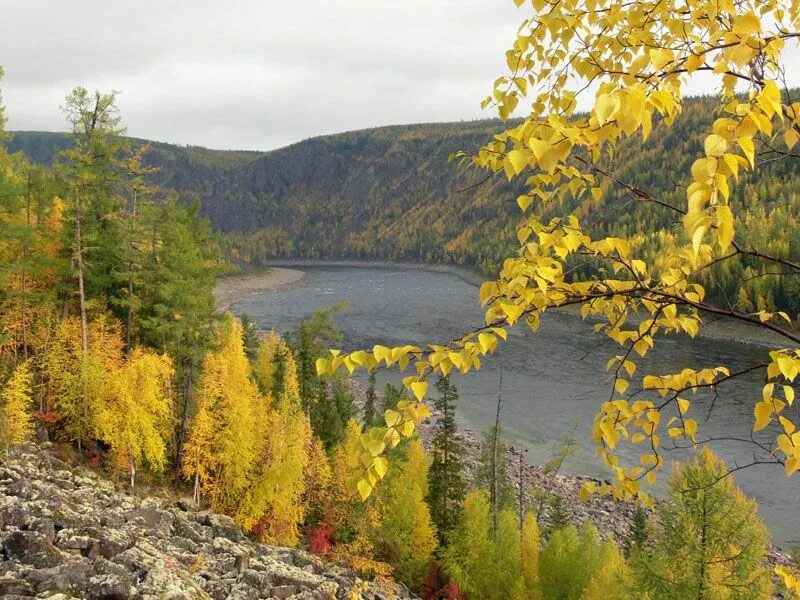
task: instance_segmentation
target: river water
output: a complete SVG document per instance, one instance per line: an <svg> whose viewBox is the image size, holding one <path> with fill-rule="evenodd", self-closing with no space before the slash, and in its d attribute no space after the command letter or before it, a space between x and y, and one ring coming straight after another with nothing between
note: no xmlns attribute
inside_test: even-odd
<svg viewBox="0 0 800 600"><path fill-rule="evenodd" d="M605 369L608 358L621 352L618 346L593 333L591 325L571 314L553 311L546 315L536 335L523 325L511 329L508 343L501 345L478 372L452 376L460 391L459 420L461 427L478 433L493 422L502 367L502 420L508 444L526 448L531 463L544 463L553 455L561 440L574 433L579 442L578 454L567 461L564 471L606 477L608 473L595 455L590 436L592 420L601 402L609 398L610 386ZM233 304L234 314L248 313L262 329L290 330L317 309L347 300L349 307L335 318L344 335L344 350L367 349L378 343L389 346L447 341L483 323L483 313L477 301L477 287L454 274L414 268L313 266L301 268L308 274L301 285L289 290L251 296ZM761 465L737 471L736 482L745 492L759 501L761 511L776 544L783 547L800 538L800 521L794 517L800 504L800 474L788 480L779 465ZM766 358L765 348L736 342L698 338L676 337L660 339L639 373L672 373L688 366L727 366L732 372ZM756 376L721 385L709 420L705 420L713 399L711 395L693 397L691 412L699 423L699 436L749 438L753 420L753 404L760 399L760 382ZM733 466L753 461L753 446L738 442L714 442L711 446ZM402 379L396 371L379 371L379 384ZM687 450L668 451L667 461L685 458ZM635 449L621 452L631 460L638 458Z"/></svg>

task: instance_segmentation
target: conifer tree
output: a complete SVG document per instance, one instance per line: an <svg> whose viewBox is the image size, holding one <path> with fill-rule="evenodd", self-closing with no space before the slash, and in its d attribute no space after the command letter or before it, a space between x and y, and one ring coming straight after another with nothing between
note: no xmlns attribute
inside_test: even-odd
<svg viewBox="0 0 800 600"><path fill-rule="evenodd" d="M492 426L483 430L483 443L476 474L476 484L479 488L488 490L490 495L490 502L493 507L497 506L499 510L513 507L515 503L514 489L510 482L507 470L507 448L503 440L503 431L502 426ZM497 500L493 497L497 489Z"/></svg>
<svg viewBox="0 0 800 600"><path fill-rule="evenodd" d="M251 362L255 360L259 345L259 339L258 330L255 323L253 321L245 312L240 316L240 320L243 332L243 342L246 355Z"/></svg>
<svg viewBox="0 0 800 600"><path fill-rule="evenodd" d="M184 469L185 478L196 481L200 494L208 498L213 510L235 515L247 492L259 450L257 424L263 415L261 398L256 385L251 378L250 364L244 352L241 326L230 315L226 315L219 329L220 347L206 355L197 391L199 410L202 415L202 428L199 432L191 431L186 450L188 460ZM205 483L201 480L210 474L209 481Z"/></svg>
<svg viewBox="0 0 800 600"><path fill-rule="evenodd" d="M746 497L735 485L732 477L726 476L727 466L705 445L692 459L676 466L669 482L669 502L660 510L658 527L655 532L652 547L637 554L633 564L633 574L639 590L654 599L669 598L677 600L700 598L707 599L723 598L760 599L770 598L770 577L762 565L768 538L767 530L758 515L755 501Z"/></svg>
<svg viewBox="0 0 800 600"><path fill-rule="evenodd" d="M431 444L432 460L429 477L430 487L428 502L431 507L431 514L440 537L440 542L444 543L448 532L454 527L457 522L465 494L466 485L463 476L462 456L463 452L458 436L455 415L458 398L456 386L450 382L449 377L439 377L436 385L439 395L435 402L435 407L439 412L434 429L434 436Z"/></svg>
<svg viewBox="0 0 800 600"><path fill-rule="evenodd" d="M376 379L376 374L373 370L369 375L368 380L369 384L366 393L363 415L363 420L364 428L368 429L372 427L381 425L382 420L377 414L377 402Z"/></svg>
<svg viewBox="0 0 800 600"><path fill-rule="evenodd" d="M11 447L22 444L31 437L34 431L33 421L31 392L32 380L32 375L28 362L22 362L16 367L8 380L3 387L1 400L2 400L1 410L2 440L7 454Z"/></svg>
<svg viewBox="0 0 800 600"><path fill-rule="evenodd" d="M496 531L492 532L493 522L488 493L481 491L467 494L460 520L451 533L449 543L441 553L441 560L450 578L467 597L493 600L524 599L526 591L526 584L523 572L523 555L518 520L513 509L500 510Z"/></svg>
<svg viewBox="0 0 800 600"><path fill-rule="evenodd" d="M598 566L594 571L586 587L581 596L581 600L604 600L610 598L621 600L625 600L633 597L630 592L630 584L627 580L627 566L614 541L608 540L602 544L598 561Z"/></svg>
<svg viewBox="0 0 800 600"><path fill-rule="evenodd" d="M523 596L528 600L536 600L540 598L539 581L539 531L538 522L534 514L528 512L523 521L520 544L521 544L521 565Z"/></svg>
<svg viewBox="0 0 800 600"><path fill-rule="evenodd" d="M374 534L374 544L379 553L379 557L394 566L398 577L409 586L417 587L422 583L437 545L436 531L425 498L428 488L428 462L421 441L416 437L410 441L405 449L405 456L397 462L387 478L378 500L378 506L381 522Z"/></svg>
<svg viewBox="0 0 800 600"><path fill-rule="evenodd" d="M116 372L106 373L108 389L97 413L96 421L97 435L111 447L111 453L116 465L126 464L130 475L130 488L134 489L137 470L144 462L155 472L161 472L166 464L167 443L171 435L173 410L172 400L168 393L168 381L172 373L172 366L169 358L137 347Z"/></svg>

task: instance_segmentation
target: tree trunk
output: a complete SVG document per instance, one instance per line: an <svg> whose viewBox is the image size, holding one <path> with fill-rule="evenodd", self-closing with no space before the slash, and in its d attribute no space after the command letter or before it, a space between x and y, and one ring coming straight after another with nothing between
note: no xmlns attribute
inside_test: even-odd
<svg viewBox="0 0 800 600"><path fill-rule="evenodd" d="M26 196L26 227L25 238L23 244L23 250L21 280L21 329L23 352L24 358L27 362L28 356L27 314L27 268L29 235L31 223L31 216L30 212L31 208L31 181L29 172L28 177L28 188Z"/></svg>
<svg viewBox="0 0 800 600"><path fill-rule="evenodd" d="M495 426L493 438L492 463L492 515L493 531L497 532L499 502L499 476L498 461L499 435L500 417L502 398L502 378L503 370L501 365L500 373L496 414Z"/></svg>
<svg viewBox="0 0 800 600"><path fill-rule="evenodd" d="M129 248L130 256L128 266L129 270L128 289L128 305L125 336L125 342L126 354L130 356L131 348L131 337L133 317L133 312L134 274L133 274L135 263L133 258L135 249L134 246L133 236L137 215L137 191L134 189L132 200L131 219L131 234L129 242Z"/></svg>
<svg viewBox="0 0 800 600"><path fill-rule="evenodd" d="M130 479L130 491L132 495L135 491L135 483L136 471L135 462L131 453L129 451L129 457Z"/></svg>
<svg viewBox="0 0 800 600"><path fill-rule="evenodd" d="M199 482L199 474L195 473L193 499L196 507L199 508L200 503Z"/></svg>
<svg viewBox="0 0 800 600"><path fill-rule="evenodd" d="M81 327L81 336L82 350L84 354L88 351L88 331L85 302L84 279L82 254L81 209L81 200L79 194L76 199L75 247L75 259L77 268L79 300Z"/></svg>

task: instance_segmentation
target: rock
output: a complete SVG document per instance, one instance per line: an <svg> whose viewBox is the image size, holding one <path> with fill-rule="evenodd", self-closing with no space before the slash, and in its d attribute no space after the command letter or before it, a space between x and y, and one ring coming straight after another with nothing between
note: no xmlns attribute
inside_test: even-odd
<svg viewBox="0 0 800 600"><path fill-rule="evenodd" d="M10 596L31 596L35 593L32 585L26 581L12 576L4 575L6 576L0 577L0 598L7 598Z"/></svg>
<svg viewBox="0 0 800 600"><path fill-rule="evenodd" d="M0 467L0 539L3 555L0 564L0 597L9 599L39 597L61 600L74 598L105 599L125 598L218 599L254 600L264 598L307 600L344 598L359 585L356 575L345 567L327 563L301 550L266 546L248 541L231 517L198 511L187 500L174 505L162 499L144 499L115 492L115 486L83 468L72 469L44 450L27 447ZM382 587L372 584L363 597L370 600ZM404 591L384 594L396 600L411 598Z"/></svg>
<svg viewBox="0 0 800 600"><path fill-rule="evenodd" d="M57 566L64 560L59 550L40 533L31 531L16 531L7 537L3 544L3 550L8 559L15 559L22 563L30 565L36 568L45 568Z"/></svg>
<svg viewBox="0 0 800 600"><path fill-rule="evenodd" d="M52 519L43 518L45 519L37 519L31 524L30 529L41 534L48 542L53 543L55 540L56 535L54 523Z"/></svg>
<svg viewBox="0 0 800 600"><path fill-rule="evenodd" d="M209 513L204 524L211 527L214 537L221 537L236 542L241 542L244 538L243 534L232 518L224 515Z"/></svg>
<svg viewBox="0 0 800 600"><path fill-rule="evenodd" d="M104 574L90 578L87 590L89 598L101 600L123 600L131 597L131 580L122 578L116 575L110 574Z"/></svg>
<svg viewBox="0 0 800 600"><path fill-rule="evenodd" d="M270 595L274 598L281 600L285 600L289 598L297 593L297 587L290 585L286 585L282 586L278 586L274 587L270 590Z"/></svg>

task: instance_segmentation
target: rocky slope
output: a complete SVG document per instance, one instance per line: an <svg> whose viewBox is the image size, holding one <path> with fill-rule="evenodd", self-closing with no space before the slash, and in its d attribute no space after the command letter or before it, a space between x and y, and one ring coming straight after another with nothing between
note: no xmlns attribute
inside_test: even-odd
<svg viewBox="0 0 800 600"><path fill-rule="evenodd" d="M230 518L208 512L196 512L188 502L173 503L159 498L144 499L118 492L113 484L84 468L73 469L41 447L18 449L0 465L0 598L25 598L156 599L249 599L267 598L300 600L360 598L378 600L413 597L391 584L363 583L352 570L323 560L300 550L256 544L248 540Z"/></svg>

